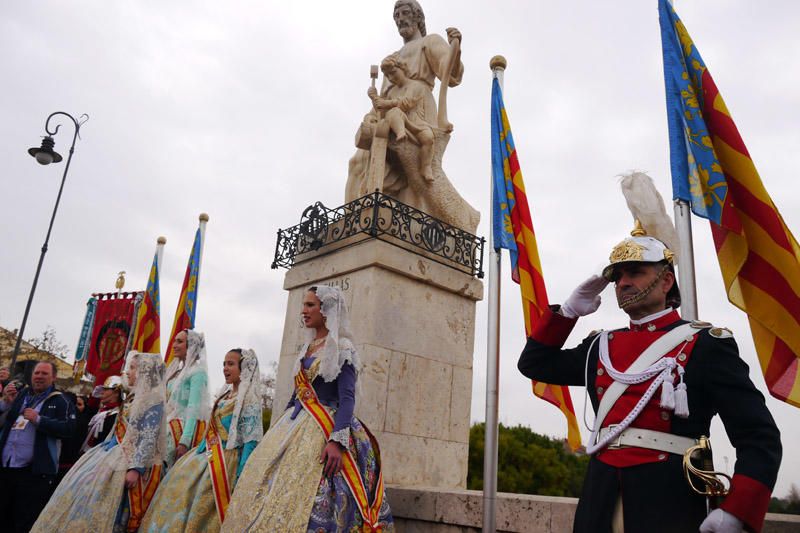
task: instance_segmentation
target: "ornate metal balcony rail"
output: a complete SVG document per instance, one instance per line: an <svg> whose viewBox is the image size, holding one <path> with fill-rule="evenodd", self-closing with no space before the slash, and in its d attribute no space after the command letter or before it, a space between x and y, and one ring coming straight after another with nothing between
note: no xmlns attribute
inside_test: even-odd
<svg viewBox="0 0 800 533"><path fill-rule="evenodd" d="M281 267L289 268L306 254L311 254L315 257L373 238L398 246L450 267L483 279L482 263L485 240L448 224L382 193L376 191L337 208L330 209L318 202L304 210L299 224L278 231L274 260L270 266L274 269Z"/></svg>

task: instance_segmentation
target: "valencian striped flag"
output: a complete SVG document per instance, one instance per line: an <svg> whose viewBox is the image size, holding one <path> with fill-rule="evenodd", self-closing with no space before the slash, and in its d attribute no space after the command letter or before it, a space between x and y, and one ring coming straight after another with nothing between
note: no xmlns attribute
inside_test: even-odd
<svg viewBox="0 0 800 533"><path fill-rule="evenodd" d="M800 350L800 248L767 192L722 98L708 70L682 22L666 0L659 0L659 9L664 65L674 198L688 200L694 213L709 220L728 300L747 314L760 364L770 393L775 397L800 408L800 384L798 380L798 357Z"/></svg>
<svg viewBox="0 0 800 533"><path fill-rule="evenodd" d="M154 256L148 279L147 287L138 311L135 330L133 340L132 349L140 352L155 353L160 353L160 302L158 249Z"/></svg>
<svg viewBox="0 0 800 533"><path fill-rule="evenodd" d="M498 80L494 78L492 89L491 132L492 152L492 169L494 193L492 228L495 249L506 248L510 252L513 279L520 287L522 298L526 335L530 335L534 325L548 305L548 301L539 258L535 235L520 167ZM557 406L568 419L568 443L574 451L582 442L568 387L553 385L532 381L533 392L539 397Z"/></svg>
<svg viewBox="0 0 800 533"><path fill-rule="evenodd" d="M173 358L172 347L176 334L186 329L193 329L195 324L198 282L202 250L203 233L202 228L203 221L201 216L201 227L197 230L192 249L190 255L172 328L167 352L165 358L165 364L169 365Z"/></svg>

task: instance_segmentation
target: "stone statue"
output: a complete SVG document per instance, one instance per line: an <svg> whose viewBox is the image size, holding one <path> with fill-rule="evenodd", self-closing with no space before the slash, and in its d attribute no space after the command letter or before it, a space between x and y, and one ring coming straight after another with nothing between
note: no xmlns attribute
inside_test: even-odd
<svg viewBox="0 0 800 533"><path fill-rule="evenodd" d="M476 231L480 216L457 192L441 167L442 158L453 129L446 116L446 90L461 83L464 67L460 60L461 33L455 28L447 28L448 42L438 34L426 34L424 13L416 0L398 0L394 7L394 20L404 44L401 49L385 58L380 66L385 75L380 93L373 86L367 92L374 106L365 116L356 134L356 153L350 160L344 201L349 202L377 189L450 224L472 233ZM437 78L441 83L438 106L433 95L434 82Z"/></svg>

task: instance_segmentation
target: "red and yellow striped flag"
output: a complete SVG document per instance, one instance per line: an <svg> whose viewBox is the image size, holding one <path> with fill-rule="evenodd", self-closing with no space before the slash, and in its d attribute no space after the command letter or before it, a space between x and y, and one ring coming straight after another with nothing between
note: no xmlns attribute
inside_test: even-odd
<svg viewBox="0 0 800 533"><path fill-rule="evenodd" d="M494 78L492 90L492 167L494 192L493 221L493 236L495 249L506 248L510 252L512 268L512 279L520 285L525 323L526 336L530 336L534 326L548 306L548 302L533 225L522 176L498 80ZM568 387L531 381L534 394L558 407L568 420L568 442L573 451L581 446L580 432Z"/></svg>
<svg viewBox="0 0 800 533"><path fill-rule="evenodd" d="M160 301L158 251L155 252L148 279L147 287L138 311L132 346L133 350L149 353L160 353Z"/></svg>
<svg viewBox="0 0 800 533"><path fill-rule="evenodd" d="M195 324L197 297L204 235L204 225L208 218L204 213L200 218L200 226L197 231L189 258L175 315L168 345L165 355L165 362L167 366L172 362L174 355L172 350L175 337L180 332L186 329L193 329Z"/></svg>
<svg viewBox="0 0 800 533"><path fill-rule="evenodd" d="M694 213L709 219L728 300L747 314L760 364L769 392L777 398L800 408L800 381L798 377L798 357L800 353L800 247L785 223L765 188L724 102L713 80L681 20L666 0L660 0L660 16L669 126L674 197L689 201Z"/></svg>

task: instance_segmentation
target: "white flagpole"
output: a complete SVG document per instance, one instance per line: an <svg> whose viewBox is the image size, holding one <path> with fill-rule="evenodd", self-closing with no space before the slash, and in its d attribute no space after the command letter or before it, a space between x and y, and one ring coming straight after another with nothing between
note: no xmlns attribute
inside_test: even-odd
<svg viewBox="0 0 800 533"><path fill-rule="evenodd" d="M674 223L679 240L678 275L678 283L681 299L681 317L686 320L698 320L699 316L698 312L692 231L691 222L691 210L688 201L677 199L674 202ZM675 0L670 0L670 4L674 7Z"/></svg>
<svg viewBox="0 0 800 533"><path fill-rule="evenodd" d="M160 284L162 273L163 258L164 248L167 241L166 237L160 235L157 240L157 270L159 286L158 288L159 294L159 307L160 309ZM158 316L159 338L159 346L160 344L161 332L164 331L162 327L161 321L162 313L159 308Z"/></svg>
<svg viewBox="0 0 800 533"><path fill-rule="evenodd" d="M679 240L678 277L681 300L681 316L686 320L698 320L698 311L692 235L691 220L691 211L688 203L684 200L675 200L674 207L675 226Z"/></svg>
<svg viewBox="0 0 800 533"><path fill-rule="evenodd" d="M201 213L199 216L199 227L201 238L201 244L198 263L197 284L199 289L199 282L200 278L203 255L205 242L205 234L207 222L209 221L209 215L206 213ZM196 308L195 311L196 314Z"/></svg>
<svg viewBox="0 0 800 533"><path fill-rule="evenodd" d="M496 503L497 481L498 445L499 355L500 305L501 266L501 253L495 250L493 239L493 223L491 215L489 232L488 307L487 361L486 384L484 464L483 481L483 533L494 533L496 529ZM497 78L501 89L503 88L504 72L508 62L501 56L494 56L490 62L493 78ZM491 200L490 213L494 214L494 183L490 179L490 196Z"/></svg>
<svg viewBox="0 0 800 533"><path fill-rule="evenodd" d="M166 245L167 239L163 236L159 236L157 240L157 252L156 250L157 257L157 266L160 279L161 274L161 270L163 258L163 254L165 243Z"/></svg>
<svg viewBox="0 0 800 533"><path fill-rule="evenodd" d="M207 222L209 221L209 215L205 213L201 213L199 216L199 228L201 236L201 245L199 257L198 272L198 282L199 280L205 241L205 234Z"/></svg>

